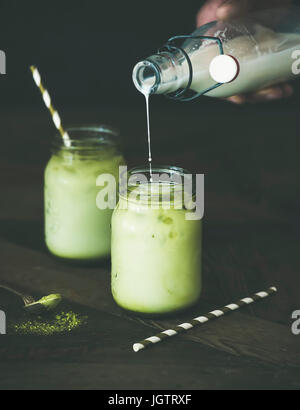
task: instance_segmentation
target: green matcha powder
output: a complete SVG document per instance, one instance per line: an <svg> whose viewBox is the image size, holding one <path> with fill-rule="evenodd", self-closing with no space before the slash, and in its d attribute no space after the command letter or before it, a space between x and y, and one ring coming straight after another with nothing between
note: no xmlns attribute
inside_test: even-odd
<svg viewBox="0 0 300 410"><path fill-rule="evenodd" d="M26 335L36 335L47 336L64 333L70 332L75 329L87 323L87 316L80 315L73 312L72 310L68 312L61 312L53 317L52 319L46 320L40 316L34 320L26 320L22 322L11 325L15 333Z"/></svg>

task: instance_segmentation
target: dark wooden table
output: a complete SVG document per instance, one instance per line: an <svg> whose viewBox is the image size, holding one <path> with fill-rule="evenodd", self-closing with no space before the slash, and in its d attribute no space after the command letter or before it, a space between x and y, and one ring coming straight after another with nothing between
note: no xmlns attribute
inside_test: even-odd
<svg viewBox="0 0 300 410"><path fill-rule="evenodd" d="M292 311L300 309L299 232L299 212L300 206L299 183L300 168L299 163L300 141L298 130L298 109L288 102L266 106L236 108L220 103L205 106L172 104L167 108L158 108L153 101L153 151L155 162L181 166L205 175L205 204L203 266L203 295L199 305L189 312L158 320L129 316L115 305L110 294L110 267L107 261L96 267L81 267L68 265L52 257L45 249L43 237L43 169L49 155L49 143L53 128L45 109L3 110L0 116L1 129L0 168L0 279L22 287L36 296L57 292L62 292L70 309L88 316L88 324L75 332L62 336L38 337L9 334L0 337L0 389L51 389L55 388L90 389L300 389L300 337L291 333ZM145 111L141 101L140 109L101 107L97 109L74 109L63 113L66 123L90 123L100 122L118 125L122 130L124 150L130 165L142 164L146 158ZM275 297L139 353L132 352L132 343L149 336L160 330L271 286L276 285L279 291ZM18 313L19 306L5 291L0 291L0 308L7 312L7 322Z"/></svg>

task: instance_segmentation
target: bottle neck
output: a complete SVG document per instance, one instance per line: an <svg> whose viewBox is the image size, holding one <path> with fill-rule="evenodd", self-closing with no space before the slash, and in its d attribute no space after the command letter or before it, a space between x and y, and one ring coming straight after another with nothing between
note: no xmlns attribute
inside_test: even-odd
<svg viewBox="0 0 300 410"><path fill-rule="evenodd" d="M189 74L186 60L184 54L179 50L172 52L163 52L152 56L143 61L137 63L133 70L133 81L137 89L144 95L157 94L165 94L173 92L184 86L187 83Z"/></svg>

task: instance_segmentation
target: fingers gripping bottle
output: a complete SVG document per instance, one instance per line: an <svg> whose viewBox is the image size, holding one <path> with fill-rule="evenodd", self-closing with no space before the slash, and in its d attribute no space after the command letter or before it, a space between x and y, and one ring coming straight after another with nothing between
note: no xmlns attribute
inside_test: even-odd
<svg viewBox="0 0 300 410"><path fill-rule="evenodd" d="M300 71L300 9L293 7L289 9L274 9L260 12L241 19L228 22L214 21L199 28L191 35L172 37L159 52L136 64L133 71L133 81L138 90L144 94L165 94L172 98L183 100L190 100L204 94L213 97L228 97L233 95L251 92L288 80L298 78Z"/></svg>

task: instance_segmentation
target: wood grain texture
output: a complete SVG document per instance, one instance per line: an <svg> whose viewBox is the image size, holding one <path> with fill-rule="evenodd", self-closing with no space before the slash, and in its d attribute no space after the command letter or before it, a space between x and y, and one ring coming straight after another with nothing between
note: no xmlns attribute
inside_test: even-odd
<svg viewBox="0 0 300 410"><path fill-rule="evenodd" d="M35 251L24 250L12 244L1 243L0 259L5 262L6 269L0 273L0 277L10 284L16 283L34 293L40 294L56 292L61 293L69 300L88 307L120 317L126 320L134 320L153 329L146 332L143 338L153 335L154 329L165 329L205 313L221 306L201 302L187 313L177 315L170 319L152 320L128 315L115 304L110 293L110 274L108 268L82 268L69 266L48 256ZM287 366L300 366L300 348L298 338L293 336L289 327L241 313L236 312L231 315L185 333L182 337L193 341L198 342L231 354L252 357L271 363ZM280 293L260 303L264 305L278 303L280 297ZM15 255L19 256L22 261L22 270L18 270L19 262ZM132 334L132 340L127 348L131 350L131 343L138 341ZM165 342L176 344L176 337ZM237 297L249 296L241 294ZM40 268L43 260L43 269ZM234 300L228 300L228 304Z"/></svg>

